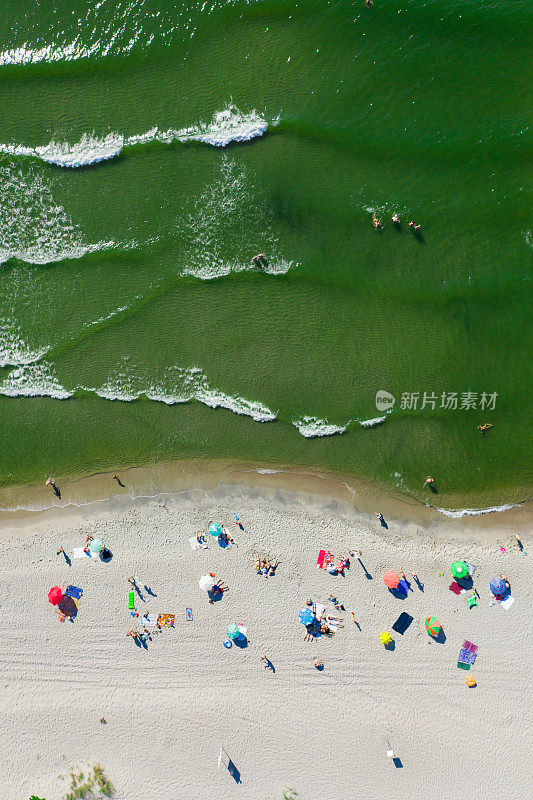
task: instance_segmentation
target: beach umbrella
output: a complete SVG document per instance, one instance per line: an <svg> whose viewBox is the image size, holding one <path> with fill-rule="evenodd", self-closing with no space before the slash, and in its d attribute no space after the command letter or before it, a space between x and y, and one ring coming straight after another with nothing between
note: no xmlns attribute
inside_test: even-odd
<svg viewBox="0 0 533 800"><path fill-rule="evenodd" d="M459 579L464 579L468 574L468 567L466 563L462 561L457 561L452 564L451 568L451 572L454 578Z"/></svg>
<svg viewBox="0 0 533 800"><path fill-rule="evenodd" d="M430 636L437 636L441 629L441 624L435 616L427 617L425 621L426 630Z"/></svg>
<svg viewBox="0 0 533 800"><path fill-rule="evenodd" d="M90 542L89 547L91 554L96 554L100 553L103 548L103 544L101 540L99 539L92 539Z"/></svg>
<svg viewBox="0 0 533 800"><path fill-rule="evenodd" d="M314 616L310 608L306 608L299 611L298 616L299 620L302 624L307 625L313 622Z"/></svg>
<svg viewBox="0 0 533 800"><path fill-rule="evenodd" d="M384 576L384 581L386 585L389 589L396 589L400 582L400 578L395 572L391 571L387 571Z"/></svg>
<svg viewBox="0 0 533 800"><path fill-rule="evenodd" d="M215 536L217 537L221 535L222 531L222 527L221 527L220 523L212 523L209 528L209 531L210 535Z"/></svg>
<svg viewBox="0 0 533 800"><path fill-rule="evenodd" d="M58 605L63 597L63 593L60 587L56 586L49 591L48 595L48 599L50 603L54 605Z"/></svg>
<svg viewBox="0 0 533 800"><path fill-rule="evenodd" d="M213 578L209 575L205 575L199 579L199 585L202 590L206 592L211 592L215 585Z"/></svg>
<svg viewBox="0 0 533 800"><path fill-rule="evenodd" d="M388 632L381 632L380 635L380 640L382 644L387 645L391 643L392 642L392 638Z"/></svg>
<svg viewBox="0 0 533 800"><path fill-rule="evenodd" d="M241 634L241 633L238 626L234 623L230 625L229 625L226 630L227 636L232 640L236 640Z"/></svg>
<svg viewBox="0 0 533 800"><path fill-rule="evenodd" d="M500 579L495 579L490 582L490 588L491 592L495 595L502 595L506 593L507 589L506 584Z"/></svg>

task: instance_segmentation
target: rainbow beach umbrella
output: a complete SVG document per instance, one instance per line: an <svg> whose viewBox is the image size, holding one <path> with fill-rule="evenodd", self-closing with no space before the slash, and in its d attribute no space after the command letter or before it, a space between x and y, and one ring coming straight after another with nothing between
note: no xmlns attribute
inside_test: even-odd
<svg viewBox="0 0 533 800"><path fill-rule="evenodd" d="M427 617L425 621L426 630L430 636L436 636L440 633L441 629L441 624L435 616Z"/></svg>
<svg viewBox="0 0 533 800"><path fill-rule="evenodd" d="M462 561L457 561L452 564L451 568L451 572L454 578L459 579L464 579L468 574L468 567L466 563Z"/></svg>

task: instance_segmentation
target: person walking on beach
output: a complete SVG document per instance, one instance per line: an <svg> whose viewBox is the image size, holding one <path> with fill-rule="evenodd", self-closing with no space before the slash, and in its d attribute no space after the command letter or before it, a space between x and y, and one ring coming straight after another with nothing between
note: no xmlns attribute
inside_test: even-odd
<svg viewBox="0 0 533 800"><path fill-rule="evenodd" d="M65 552L62 546L61 545L59 549L56 554L56 555L65 554Z"/></svg>
<svg viewBox="0 0 533 800"><path fill-rule="evenodd" d="M61 493L58 486L57 486L55 482L52 478L48 478L45 483L45 486L50 486L53 490L56 496L59 498L61 497Z"/></svg>

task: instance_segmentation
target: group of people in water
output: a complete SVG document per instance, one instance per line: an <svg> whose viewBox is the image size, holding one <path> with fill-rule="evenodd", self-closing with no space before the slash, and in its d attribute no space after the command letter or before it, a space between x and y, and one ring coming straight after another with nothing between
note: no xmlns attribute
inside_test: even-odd
<svg viewBox="0 0 533 800"><path fill-rule="evenodd" d="M383 226L381 221L374 212L372 215L372 223L375 230L381 230ZM421 229L421 225L417 224L413 221L409 221L409 227L415 235L420 235ZM398 228L401 226L401 221L398 214L394 214L391 218L392 224Z"/></svg>

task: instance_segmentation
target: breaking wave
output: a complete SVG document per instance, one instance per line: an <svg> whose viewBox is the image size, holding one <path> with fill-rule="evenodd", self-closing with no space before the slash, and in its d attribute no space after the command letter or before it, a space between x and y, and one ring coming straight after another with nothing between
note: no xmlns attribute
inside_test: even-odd
<svg viewBox="0 0 533 800"><path fill-rule="evenodd" d="M327 420L323 420L316 417L309 416L305 416L292 421L292 423L305 438L311 438L335 435L345 433L349 423L344 426L331 425Z"/></svg>
<svg viewBox="0 0 533 800"><path fill-rule="evenodd" d="M185 128L160 130L157 126L142 134L133 135L126 138L123 134L112 132L101 138L94 133L84 133L77 143L60 142L53 140L45 146L30 147L14 144L0 144L0 153L16 156L22 156L38 158L44 162L67 168L76 168L89 166L118 156L124 148L154 142L170 144L176 141L183 143L196 141L217 147L225 147L233 142L246 142L266 134L269 123L255 110L245 114L233 105L229 105L221 111L216 112L209 123L203 123Z"/></svg>
<svg viewBox="0 0 533 800"><path fill-rule="evenodd" d="M37 364L25 365L11 371L0 385L0 394L11 397L24 397L47 396L57 399L63 400L72 396L73 392L65 389L59 382L52 364L45 362Z"/></svg>
<svg viewBox="0 0 533 800"><path fill-rule="evenodd" d="M382 423L386 420L386 416L376 418L367 420L359 421L360 425L365 428L374 427Z"/></svg>
<svg viewBox="0 0 533 800"><path fill-rule="evenodd" d="M451 510L443 509L427 504L425 504L429 507L450 518L458 519L467 516L477 516L490 513L501 512L507 511L516 508L522 507L521 504L506 504L499 506L490 507L483 509L473 509Z"/></svg>
<svg viewBox="0 0 533 800"><path fill-rule="evenodd" d="M21 330L14 322L0 318L0 367L26 365L36 362L48 351L49 347L47 346L36 349L31 348L23 339Z"/></svg>

